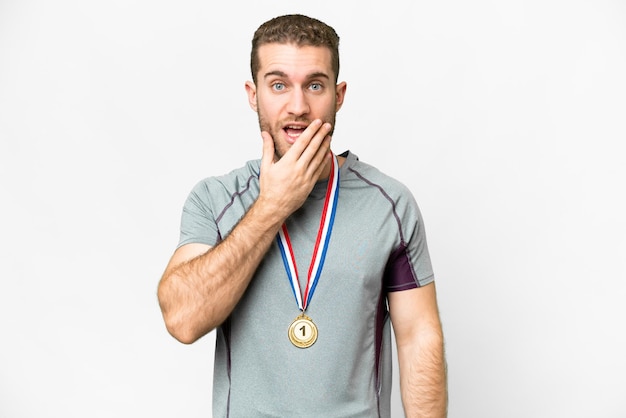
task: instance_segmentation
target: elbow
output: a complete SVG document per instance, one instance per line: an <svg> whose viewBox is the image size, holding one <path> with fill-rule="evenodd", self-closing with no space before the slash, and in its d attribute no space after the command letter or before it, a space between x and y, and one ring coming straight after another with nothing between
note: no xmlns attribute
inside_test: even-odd
<svg viewBox="0 0 626 418"><path fill-rule="evenodd" d="M186 316L182 312L178 312L162 308L163 319L168 333L178 341L187 345L192 344L211 331L215 328L215 326L206 324L204 328L196 321Z"/></svg>
<svg viewBox="0 0 626 418"><path fill-rule="evenodd" d="M170 335L183 344L192 344L205 334L198 332L191 319L186 317L180 309L177 309L169 304L159 291L158 297L163 319L166 329Z"/></svg>
<svg viewBox="0 0 626 418"><path fill-rule="evenodd" d="M169 334L181 343L188 345L195 342L215 328L216 327L208 324L201 324L191 318L186 317L180 313L173 314L163 310L163 316L166 328Z"/></svg>
<svg viewBox="0 0 626 418"><path fill-rule="evenodd" d="M198 340L201 336L195 333L188 327L183 326L170 322L169 323L166 318L165 322L166 328L170 335L175 338L179 342L187 345L192 344Z"/></svg>
<svg viewBox="0 0 626 418"><path fill-rule="evenodd" d="M157 293L159 304L167 331L170 335L183 344L192 344L221 324L214 319L210 314L211 310L204 306L192 308L193 303L189 300L184 298L174 297L175 293L170 290L166 284L161 283L158 289Z"/></svg>
<svg viewBox="0 0 626 418"><path fill-rule="evenodd" d="M173 313L163 309L162 312L165 326L169 334L178 341L184 344L192 344L211 330L203 331L199 330L197 326L194 326L193 322L179 313Z"/></svg>
<svg viewBox="0 0 626 418"><path fill-rule="evenodd" d="M162 314L166 329L168 333L178 341L184 344L191 344L198 339L193 337L189 331L189 330L184 327L180 320L176 320L175 315L168 310L161 306Z"/></svg>
<svg viewBox="0 0 626 418"><path fill-rule="evenodd" d="M184 320L173 320L169 321L166 317L165 323L168 333L178 341L184 344L188 345L195 342L212 331L219 326L219 324L207 323L201 323Z"/></svg>

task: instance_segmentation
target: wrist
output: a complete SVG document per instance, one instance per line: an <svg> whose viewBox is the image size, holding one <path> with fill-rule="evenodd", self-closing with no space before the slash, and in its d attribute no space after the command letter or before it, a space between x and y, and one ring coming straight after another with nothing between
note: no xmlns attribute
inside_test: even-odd
<svg viewBox="0 0 626 418"><path fill-rule="evenodd" d="M279 229L290 214L291 213L285 210L285 206L273 200L267 199L260 195L252 206L249 212L252 217L261 225L265 225L270 230L274 229L277 231Z"/></svg>

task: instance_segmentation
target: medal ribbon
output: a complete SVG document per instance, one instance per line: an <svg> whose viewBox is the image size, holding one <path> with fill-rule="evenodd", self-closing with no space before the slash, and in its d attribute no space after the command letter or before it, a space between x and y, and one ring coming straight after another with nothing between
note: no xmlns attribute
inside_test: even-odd
<svg viewBox="0 0 626 418"><path fill-rule="evenodd" d="M334 153L331 162L331 170L327 188L325 200L316 241L308 273L306 289L303 298L301 293L295 258L287 229L286 223L283 224L277 239L286 271L299 309L304 312L311 300L321 274L332 230L337 205L339 188L339 172L337 159Z"/></svg>

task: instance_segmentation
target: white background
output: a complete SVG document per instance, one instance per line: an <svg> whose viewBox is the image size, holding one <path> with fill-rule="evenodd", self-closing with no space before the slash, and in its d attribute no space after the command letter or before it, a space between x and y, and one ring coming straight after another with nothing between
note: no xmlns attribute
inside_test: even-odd
<svg viewBox="0 0 626 418"><path fill-rule="evenodd" d="M117 0L107 1L0 0L0 417L210 417L214 333L189 346L179 344L165 332L155 294L157 282L177 242L181 205L197 180L238 167L262 152L256 116L248 107L243 86L249 75L250 37L259 24L275 15L300 11L332 24L341 36L342 79L348 81L347 101L338 116L334 151L350 150L412 188L424 215L436 275L449 364L450 416L479 418L626 417L626 359L626 221L624 143L626 135L626 4L622 1L589 0L447 1L391 1L241 2ZM396 388L393 414L400 417Z"/></svg>

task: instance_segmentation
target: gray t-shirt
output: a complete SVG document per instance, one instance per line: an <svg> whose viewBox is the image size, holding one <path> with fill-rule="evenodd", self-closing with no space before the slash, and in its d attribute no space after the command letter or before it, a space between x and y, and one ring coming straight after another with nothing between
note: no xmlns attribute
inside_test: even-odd
<svg viewBox="0 0 626 418"><path fill-rule="evenodd" d="M413 196L404 185L361 161L353 153L345 152L346 160L340 169L339 194L333 229L320 279L306 312L319 329L318 340L309 348L297 348L290 342L287 331L290 324L300 314L276 241L270 248L245 293L228 320L217 329L213 390L213 417L271 417L327 418L336 417L389 417L391 384L391 338L386 293L422 286L434 280L422 218ZM179 246L190 243L218 244L240 220L258 196L260 160L254 160L224 176L204 179L194 187L183 208ZM303 293L320 221L328 181L321 181L316 184L305 204L286 221L292 244Z"/></svg>

